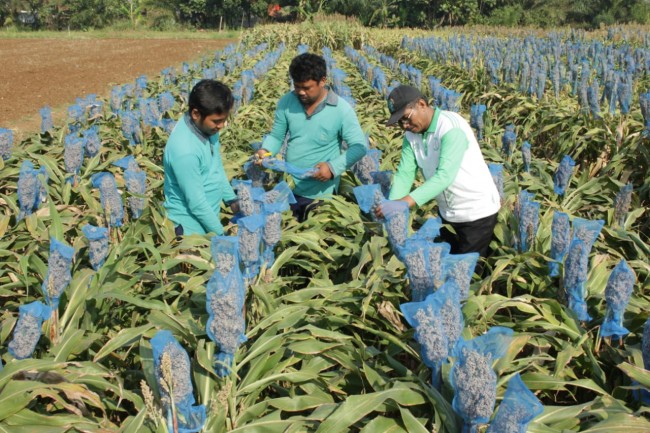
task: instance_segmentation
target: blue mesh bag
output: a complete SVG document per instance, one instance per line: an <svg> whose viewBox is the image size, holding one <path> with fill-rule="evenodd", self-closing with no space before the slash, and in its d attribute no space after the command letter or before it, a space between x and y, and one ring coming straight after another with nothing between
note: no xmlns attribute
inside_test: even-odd
<svg viewBox="0 0 650 433"><path fill-rule="evenodd" d="M79 124L83 123L85 114L85 110L78 104L74 104L69 106L67 111L68 115L68 120L69 124L74 125L75 129L79 127Z"/></svg>
<svg viewBox="0 0 650 433"><path fill-rule="evenodd" d="M71 134L65 137L64 146L64 163L66 171L74 176L78 174L82 165L84 157L84 143L82 139L75 134Z"/></svg>
<svg viewBox="0 0 650 433"><path fill-rule="evenodd" d="M51 108L48 106L44 106L39 110L41 117L41 132L44 134L50 132L54 127Z"/></svg>
<svg viewBox="0 0 650 433"><path fill-rule="evenodd" d="M175 100L173 94L169 91L165 91L159 95L158 100L159 109L163 113L170 111L174 108Z"/></svg>
<svg viewBox="0 0 650 433"><path fill-rule="evenodd" d="M544 408L542 404L532 391L528 389L520 377L519 373L515 373L508 383L508 388L493 420L488 428L487 433L526 433L528 425L532 420L543 412Z"/></svg>
<svg viewBox="0 0 650 433"><path fill-rule="evenodd" d="M381 207L384 218L383 224L390 242L396 255L401 259L398 248L403 246L408 237L409 219L410 211L407 203L403 201L394 201L386 201L381 204Z"/></svg>
<svg viewBox="0 0 650 433"><path fill-rule="evenodd" d="M286 173L297 179L308 179L313 177L317 173L317 169L313 167L302 168L295 165L279 159L272 157L267 157L262 160L262 164L264 168L270 169L274 171Z"/></svg>
<svg viewBox="0 0 650 433"><path fill-rule="evenodd" d="M119 167L125 170L129 169L132 170L136 170L134 171L140 170L139 166L136 160L131 154L127 156L119 159L113 162L112 165Z"/></svg>
<svg viewBox="0 0 650 433"><path fill-rule="evenodd" d="M22 220L26 216L30 215L37 210L40 204L44 199L46 194L45 185L47 184L48 176L44 166L42 166L39 170L35 170L31 161L26 160L22 163L17 184L17 193L19 205L19 214L16 221Z"/></svg>
<svg viewBox="0 0 650 433"><path fill-rule="evenodd" d="M109 249L109 234L107 228L94 226L89 224L87 224L82 227L82 231L89 243L89 256L90 262L94 270L97 271L104 263L108 255Z"/></svg>
<svg viewBox="0 0 650 433"><path fill-rule="evenodd" d="M488 168L492 177L494 183L498 190L501 201L503 201L505 197L504 190L504 184L503 165L494 163L488 163Z"/></svg>
<svg viewBox="0 0 650 433"><path fill-rule="evenodd" d="M616 339L621 339L630 332L623 326L623 317L633 291L634 284L636 280L636 275L623 258L612 271L608 280L605 290L605 297L607 304L607 309L601 329L601 337L612 337Z"/></svg>
<svg viewBox="0 0 650 433"><path fill-rule="evenodd" d="M496 400L496 393L497 377L492 367L493 363L505 354L512 340L513 331L509 328L493 327L485 334L468 341L460 339L454 348L453 355L456 360L450 372L450 381L454 391L452 406L457 414L464 420L463 433L477 433L479 424L487 424L493 412Z"/></svg>
<svg viewBox="0 0 650 433"><path fill-rule="evenodd" d="M572 222L573 228L573 239L580 239L585 243L588 255L590 253L593 246L599 235L604 224L604 220L589 220L577 217L575 217Z"/></svg>
<svg viewBox="0 0 650 433"><path fill-rule="evenodd" d="M502 137L502 151L505 155L509 157L512 153L512 151L516 142L516 133L514 132L515 128L514 124L510 124L505 127L504 133Z"/></svg>
<svg viewBox="0 0 650 433"><path fill-rule="evenodd" d="M243 310L244 306L245 288L244 279L240 273L223 276L216 270L208 283L207 296L207 306L209 317L206 327L208 337L218 345L220 351L215 354L213 367L216 374L220 377L228 376L231 372L231 368L234 360L234 355L241 344L247 341L245 334L246 327Z"/></svg>
<svg viewBox="0 0 650 433"><path fill-rule="evenodd" d="M470 109L470 124L476 131L477 137L479 141L483 139L484 121L484 114L486 111L486 106L483 104L473 104Z"/></svg>
<svg viewBox="0 0 650 433"><path fill-rule="evenodd" d="M564 287L566 291L568 304L569 308L577 314L579 321L587 321L592 319L587 312L587 306L585 301L586 295L586 291L585 284L587 280L588 269L589 261L588 263L589 250L582 240L574 238L570 245L564 268Z"/></svg>
<svg viewBox="0 0 650 433"><path fill-rule="evenodd" d="M140 117L135 111L122 111L119 113L121 121L121 128L123 136L128 140L130 146L134 146L138 144L142 143L143 132L140 123Z"/></svg>
<svg viewBox="0 0 650 433"><path fill-rule="evenodd" d="M389 170L381 171L371 172L372 183L380 185L382 193L387 200L389 197L392 183L393 175L393 171Z"/></svg>
<svg viewBox="0 0 650 433"><path fill-rule="evenodd" d="M243 166L244 171L247 177L252 183L253 187L261 187L266 184L270 183L271 178L271 174L263 169L260 165L256 164L253 160L248 160Z"/></svg>
<svg viewBox="0 0 650 433"><path fill-rule="evenodd" d="M7 160L11 157L13 145L13 131L5 128L0 128L0 156L3 160Z"/></svg>
<svg viewBox="0 0 650 433"><path fill-rule="evenodd" d="M295 204L296 200L292 190L286 182L282 181L277 184L273 189L265 193L263 200L266 203L276 203L285 202L288 204ZM288 208L283 210L288 210Z"/></svg>
<svg viewBox="0 0 650 433"><path fill-rule="evenodd" d="M524 201L521 205L518 223L519 235L519 242L518 244L520 252L528 252L533 245L535 240L539 222L539 217L540 203L531 201Z"/></svg>
<svg viewBox="0 0 650 433"><path fill-rule="evenodd" d="M235 272L241 273L240 269L239 246L239 240L237 236L213 236L211 240L211 254L217 270L224 276L230 273Z"/></svg>
<svg viewBox="0 0 650 433"><path fill-rule="evenodd" d="M411 291L411 298L413 302L419 302L424 300L427 296L435 291L434 276L430 268L431 264L429 257L428 241L409 238L405 242L403 247L400 247L400 255L407 269L407 274Z"/></svg>
<svg viewBox="0 0 650 433"><path fill-rule="evenodd" d="M443 242L439 243L433 243L428 241L428 251L427 256L429 263L429 268L432 274L435 289L439 289L445 281L445 271L444 260L449 254L451 247L448 243Z"/></svg>
<svg viewBox="0 0 650 433"><path fill-rule="evenodd" d="M131 212L132 218L137 219L141 216L144 209L146 200L144 196L146 192L146 173L141 170L135 170L127 169L124 174L125 183L130 195L126 200Z"/></svg>
<svg viewBox="0 0 650 433"><path fill-rule="evenodd" d="M621 227L624 227L625 223L625 220L631 204L633 186L630 182L621 188L621 190L617 194L614 201L614 212L613 221Z"/></svg>
<svg viewBox="0 0 650 433"><path fill-rule="evenodd" d="M238 235L239 239L239 247L240 259L244 267L244 278L250 280L256 277L259 272L261 259L260 252L265 219L263 214L256 214L239 219L237 222L239 229Z"/></svg>
<svg viewBox="0 0 650 433"><path fill-rule="evenodd" d="M107 222L110 227L120 227L123 223L124 211L120 193L119 195L114 177L110 172L100 172L91 176L91 181L94 187L99 188L100 192L100 200Z"/></svg>
<svg viewBox="0 0 650 433"><path fill-rule="evenodd" d="M401 304L400 309L409 325L415 329L415 339L421 346L420 351L423 362L432 370L432 385L439 390L441 386L441 367L451 353L461 334L464 325L464 321L458 296L458 289L453 287L454 282L443 285L437 292L429 295L422 301Z"/></svg>
<svg viewBox="0 0 650 433"><path fill-rule="evenodd" d="M246 216L250 216L256 213L256 209L255 202L253 195L253 190L252 181L248 180L244 180L232 179L231 184L238 197L239 210L239 214Z"/></svg>
<svg viewBox="0 0 650 433"><path fill-rule="evenodd" d="M263 238L264 249L262 258L267 267L271 267L275 261L274 246L281 240L282 232L282 212L289 209L289 202L285 200L272 203L263 203L263 210L265 217L265 221L262 238Z"/></svg>
<svg viewBox="0 0 650 433"><path fill-rule="evenodd" d="M366 185L373 183L373 179L371 173L374 172L380 171L380 165L381 151L377 149L369 149L365 155L352 166L352 170L355 175L361 184Z"/></svg>
<svg viewBox="0 0 650 433"><path fill-rule="evenodd" d="M51 316L52 310L49 306L45 305L39 301L36 301L19 307L19 317L13 331L13 339L8 345L8 352L17 359L23 359L31 357L40 338L42 323Z"/></svg>
<svg viewBox="0 0 650 433"><path fill-rule="evenodd" d="M353 193L358 204L362 212L371 214L371 216L374 220L374 209L386 200L381 190L381 186L377 184L360 185L353 188Z"/></svg>
<svg viewBox="0 0 650 433"><path fill-rule="evenodd" d="M569 216L565 213L558 211L554 211L551 231L552 235L550 256L554 261L548 263L549 270L549 274L551 277L555 277L559 275L559 263L563 262L565 256L569 248L571 237L571 226Z"/></svg>
<svg viewBox="0 0 650 433"><path fill-rule="evenodd" d="M46 299L48 305L54 309L58 308L60 297L71 280L71 269L74 252L74 248L63 243L51 237L48 261L48 268L47 273L41 287L41 289Z"/></svg>
<svg viewBox="0 0 650 433"><path fill-rule="evenodd" d="M641 346L643 363L646 370L650 370L650 318L648 318L644 325ZM633 392L634 397L645 405L650 405L650 389L642 388L634 391ZM639 385L635 380L632 384Z"/></svg>
<svg viewBox="0 0 650 433"><path fill-rule="evenodd" d="M168 431L177 431L181 433L196 433L203 429L206 418L205 405L194 406L195 400L193 394L193 388L191 376L191 365L189 356L185 350L174 337L170 331L160 330L151 340L154 365L154 371L162 404L168 420ZM169 358L169 371L170 375L166 380L166 375L163 371L164 358ZM176 408L178 430L174 430L172 415L172 406Z"/></svg>
<svg viewBox="0 0 650 433"><path fill-rule="evenodd" d="M528 141L524 141L521 148L522 158L524 165L524 171L528 173L529 171L530 173L531 155L531 145Z"/></svg>
<svg viewBox="0 0 650 433"><path fill-rule="evenodd" d="M450 254L445 256L443 260L443 273L445 277L445 281L453 281L459 289L459 298L462 302L469 297L471 280L477 263L479 259L479 253L473 252L475 253L457 254Z"/></svg>
<svg viewBox="0 0 650 433"><path fill-rule="evenodd" d="M558 167L554 176L554 190L556 194L560 195L564 194L568 185L576 164L574 160L569 156L565 155L561 161Z"/></svg>
<svg viewBox="0 0 650 433"><path fill-rule="evenodd" d="M84 140L85 151L91 158L97 155L101 149L101 141L98 132L98 127L95 125L81 132Z"/></svg>
<svg viewBox="0 0 650 433"><path fill-rule="evenodd" d="M426 240L432 242L439 237L442 226L442 221L440 217L429 217L416 233L412 235L413 238Z"/></svg>

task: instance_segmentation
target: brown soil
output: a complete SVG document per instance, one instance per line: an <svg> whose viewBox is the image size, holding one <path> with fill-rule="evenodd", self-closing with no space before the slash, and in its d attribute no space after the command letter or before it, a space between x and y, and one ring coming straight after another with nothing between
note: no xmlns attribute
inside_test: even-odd
<svg viewBox="0 0 650 433"><path fill-rule="evenodd" d="M73 104L76 98L94 93L100 96L108 96L112 85L132 82L140 75L157 76L163 68L173 66L178 68L182 62L196 60L224 47L234 40L172 39L96 39L88 40L30 39L0 39L0 58L2 62L0 69L0 128L12 129L18 139L29 133L40 131L40 108L47 105L53 108L55 124L64 117L68 105Z"/></svg>

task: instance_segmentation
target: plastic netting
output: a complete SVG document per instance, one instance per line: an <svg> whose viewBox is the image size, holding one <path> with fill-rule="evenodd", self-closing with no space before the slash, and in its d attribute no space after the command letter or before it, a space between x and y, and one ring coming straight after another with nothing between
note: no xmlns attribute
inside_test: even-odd
<svg viewBox="0 0 650 433"><path fill-rule="evenodd" d="M49 306L45 305L39 301L36 301L19 307L19 317L13 331L13 339L8 345L8 352L17 359L23 359L31 357L40 338L42 323L51 316L52 310Z"/></svg>
<svg viewBox="0 0 650 433"><path fill-rule="evenodd" d="M588 263L589 250L582 240L574 238L571 243L569 249L565 263L564 272L564 287L566 291L568 305L576 314L581 321L589 321L591 318L587 312L586 297L586 289L585 284L587 280L589 261Z"/></svg>
<svg viewBox="0 0 650 433"><path fill-rule="evenodd" d="M40 204L46 198L46 192L45 188L47 183L48 175L44 165L36 170L31 161L26 160L22 163L17 184L17 191L19 206L19 214L16 221L22 220L26 216L30 215L37 210Z"/></svg>
<svg viewBox="0 0 650 433"><path fill-rule="evenodd" d="M492 367L493 363L505 354L511 342L513 333L512 329L500 327L493 327L485 334L468 341L460 339L454 348L453 355L456 359L450 373L450 381L455 394L451 405L459 416L465 421L463 432L474 433L478 432L478 425L487 423L492 415L496 399L496 391L497 377Z"/></svg>
<svg viewBox="0 0 650 433"><path fill-rule="evenodd" d="M426 240L432 242L439 237L442 226L442 221L440 217L429 217L421 227L411 236L417 239L421 239Z"/></svg>
<svg viewBox="0 0 650 433"><path fill-rule="evenodd" d="M436 292L427 296L423 301L401 304L400 308L406 320L415 330L415 339L422 346L420 350L423 362L432 370L432 385L439 390L441 386L441 367L451 353L461 334L464 324L464 320L458 295L458 290L452 281L444 285Z"/></svg>
<svg viewBox="0 0 650 433"><path fill-rule="evenodd" d="M251 182L254 187L261 187L271 182L271 174L263 169L264 168L251 160L244 163L243 168L246 175Z"/></svg>
<svg viewBox="0 0 650 433"><path fill-rule="evenodd" d="M544 406L535 395L526 386L520 377L519 373L515 373L510 380L504 397L498 409L496 414L488 428L487 433L526 433L528 425L532 420L543 412Z"/></svg>
<svg viewBox="0 0 650 433"><path fill-rule="evenodd" d="M369 149L364 156L353 165L351 169L361 184L368 185L374 182L371 173L380 171L380 167L381 151L377 149Z"/></svg>
<svg viewBox="0 0 650 433"><path fill-rule="evenodd" d="M374 211L376 207L386 200L381 190L381 186L377 184L360 185L353 188L353 193L361 211L370 214L373 219L375 218Z"/></svg>
<svg viewBox="0 0 650 433"><path fill-rule="evenodd" d="M98 188L100 192L100 199L103 210L109 226L112 227L120 227L123 223L124 213L123 204L113 175L109 172L100 172L91 176L91 181L94 187Z"/></svg>
<svg viewBox="0 0 650 433"><path fill-rule="evenodd" d="M240 214L246 217L254 214L259 213L256 209L255 201L253 195L253 190L252 181L248 180L242 180L234 179L230 182L237 195L239 207L239 214Z"/></svg>
<svg viewBox="0 0 650 433"><path fill-rule="evenodd" d="M459 291L459 297L462 302L469 297L471 281L479 258L479 253L473 252L475 253L457 254L450 254L445 256L443 260L443 271L446 281L454 281Z"/></svg>
<svg viewBox="0 0 650 433"><path fill-rule="evenodd" d="M98 131L98 127L95 125L81 132L84 140L84 144L86 153L91 157L95 156L100 152L101 148L101 142Z"/></svg>
<svg viewBox="0 0 650 433"><path fill-rule="evenodd" d="M71 272L72 261L74 254L74 248L65 244L54 238L50 238L50 244L48 262L48 269L41 288L48 304L54 309L58 308L60 297L72 279Z"/></svg>
<svg viewBox="0 0 650 433"><path fill-rule="evenodd" d="M87 224L82 227L82 232L89 242L89 250L88 248L90 262L92 267L96 272L103 265L108 255L109 249L109 234L107 228L94 226L89 224Z"/></svg>
<svg viewBox="0 0 650 433"><path fill-rule="evenodd" d="M486 105L482 104L473 104L470 109L470 124L476 131L477 137L479 141L483 139L484 123L484 114L486 111Z"/></svg>
<svg viewBox="0 0 650 433"><path fill-rule="evenodd" d="M393 171L389 170L384 170L386 171L381 171L371 172L372 183L381 185L381 191L384 197L387 199L389 198L392 183L393 175Z"/></svg>
<svg viewBox="0 0 650 433"><path fill-rule="evenodd" d="M621 227L625 227L625 220L631 204L633 186L630 182L621 188L621 190L617 194L614 201L614 212L613 221Z"/></svg>
<svg viewBox="0 0 650 433"><path fill-rule="evenodd" d="M13 131L9 129L4 128L0 128L0 156L3 160L7 160L11 157L13 145Z"/></svg>
<svg viewBox="0 0 650 433"><path fill-rule="evenodd" d="M531 156L531 145L528 141L524 141L521 148L522 158L524 166L524 171L526 172L530 172Z"/></svg>
<svg viewBox="0 0 650 433"><path fill-rule="evenodd" d="M427 296L435 291L436 287L434 280L434 274L431 269L431 262L429 258L430 253L427 241L410 238L405 241L404 246L400 248L400 255L407 269L407 274L411 291L411 298L413 302L419 302L424 300Z"/></svg>
<svg viewBox="0 0 650 433"><path fill-rule="evenodd" d="M577 217L575 217L572 222L573 228L573 239L579 239L583 241L587 249L587 254L589 254L602 229L604 222L603 220L589 220Z"/></svg>
<svg viewBox="0 0 650 433"><path fill-rule="evenodd" d="M64 163L66 171L71 174L76 175L79 173L84 159L84 143L82 139L75 134L66 135L64 142Z"/></svg>
<svg viewBox="0 0 650 433"><path fill-rule="evenodd" d="M52 115L52 109L48 106L44 106L39 110L41 117L41 133L45 134L53 130L54 126Z"/></svg>
<svg viewBox="0 0 650 433"><path fill-rule="evenodd" d="M128 140L130 146L134 146L138 144L142 143L143 132L140 123L140 118L138 113L134 111L124 110L119 112L119 116L121 121L121 128L123 136Z"/></svg>
<svg viewBox="0 0 650 433"><path fill-rule="evenodd" d="M125 170L130 169L135 171L140 170L139 166L136 159L131 155L127 156L119 159L113 162L112 165L119 167Z"/></svg>
<svg viewBox="0 0 650 433"><path fill-rule="evenodd" d="M195 433L201 430L205 424L206 416L205 405L194 406L194 401L190 358L185 350L174 337L170 331L160 330L151 340L154 365L154 371L161 399L166 413L169 414L173 404L177 415L178 430L174 430L173 425L168 426L168 431L177 431L181 433ZM170 423L171 416L168 416L168 425Z"/></svg>
<svg viewBox="0 0 650 433"><path fill-rule="evenodd" d="M274 246L281 240L282 234L282 212L288 210L289 206L287 200L274 203L263 203L263 209L265 217L265 222L263 230L263 241L264 249L262 259L267 267L271 267L275 261Z"/></svg>
<svg viewBox="0 0 650 433"><path fill-rule="evenodd" d="M633 291L634 284L636 280L636 274L623 258L614 268L611 273L605 288L605 297L607 304L607 309L601 329L601 336L620 339L629 334L629 330L623 326L623 317Z"/></svg>
<svg viewBox="0 0 650 433"><path fill-rule="evenodd" d="M410 210L407 203L403 201L384 201L381 205L381 209L384 216L383 224L390 242L397 257L402 260L398 250L404 245L408 236Z"/></svg>
<svg viewBox="0 0 650 433"><path fill-rule="evenodd" d="M294 195L291 189L287 183L283 181L277 184L273 189L265 193L263 199L264 203L276 203L285 202L288 204L295 204L296 200Z"/></svg>
<svg viewBox="0 0 650 433"><path fill-rule="evenodd" d="M564 259L569 247L571 238L571 226L569 216L565 213L555 210L553 216L553 220L551 230L552 235L551 242L550 257L554 260L548 263L550 277L555 277L559 275L560 264Z"/></svg>
<svg viewBox="0 0 650 433"><path fill-rule="evenodd" d="M576 164L574 160L569 156L565 155L561 161L558 167L554 176L554 190L556 194L563 195L565 192L568 185L574 169Z"/></svg>
<svg viewBox="0 0 650 433"><path fill-rule="evenodd" d="M502 151L506 156L510 156L516 142L517 137L515 131L515 126L512 124L510 124L505 127L504 133L502 137Z"/></svg>
<svg viewBox="0 0 650 433"><path fill-rule="evenodd" d="M539 219L540 203L527 200L520 204L518 221L519 237L518 248L520 252L525 252L530 250L534 243L539 223Z"/></svg>
<svg viewBox="0 0 650 433"><path fill-rule="evenodd" d="M504 188L503 164L488 163L488 168L491 175L494 183L497 188L501 201L503 201L505 197Z"/></svg>
<svg viewBox="0 0 650 433"><path fill-rule="evenodd" d="M286 173L297 179L308 179L313 177L318 171L315 167L306 167L308 168L299 167L291 163L287 162L283 160L272 157L267 157L262 160L262 165L266 168L270 169L274 171Z"/></svg>
<svg viewBox="0 0 650 433"><path fill-rule="evenodd" d="M146 180L146 173L141 170L137 170L127 169L124 174L124 177L127 189L130 194L127 199L127 203L131 212L132 218L137 219L141 216L145 206Z"/></svg>
<svg viewBox="0 0 650 433"><path fill-rule="evenodd" d="M256 277L259 272L261 262L260 251L262 242L262 238L265 221L264 215L260 214L257 214L239 219L237 222L239 229L238 235L239 239L239 249L240 259L244 266L244 278L250 280Z"/></svg>

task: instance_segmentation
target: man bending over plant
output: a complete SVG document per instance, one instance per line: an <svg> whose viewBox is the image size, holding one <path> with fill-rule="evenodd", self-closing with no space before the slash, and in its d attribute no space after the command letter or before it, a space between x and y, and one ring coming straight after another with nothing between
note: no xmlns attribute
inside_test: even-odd
<svg viewBox="0 0 650 433"><path fill-rule="evenodd" d="M300 221L304 221L308 216L308 212L318 204L318 200L332 195L338 187L341 175L366 154L366 139L354 110L345 100L334 93L326 84L326 63L323 57L310 53L304 53L294 58L290 65L289 72L294 84L294 90L286 94L279 100L272 129L269 135L265 138L257 155L261 158L274 155L280 151L285 137L289 133L285 161L299 168L312 169L308 177L300 178L294 177L295 184L294 193L297 203L291 205L294 216ZM347 150L342 150L343 140L347 143Z"/></svg>
<svg viewBox="0 0 650 433"><path fill-rule="evenodd" d="M219 214L222 200L237 212L237 198L226 176L220 153L219 131L224 128L235 100L229 88L221 82L206 79L198 82L189 94L189 109L176 124L167 142L164 152L164 205L169 219L174 223L177 237L182 235L214 233L218 235L224 234Z"/></svg>

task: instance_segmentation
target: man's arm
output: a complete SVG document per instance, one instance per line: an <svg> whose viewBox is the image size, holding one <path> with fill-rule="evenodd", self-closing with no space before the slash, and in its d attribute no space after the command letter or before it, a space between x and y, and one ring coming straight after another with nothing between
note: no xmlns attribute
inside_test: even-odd
<svg viewBox="0 0 650 433"><path fill-rule="evenodd" d="M327 162L333 177L339 176L365 155L367 151L367 142L366 137L362 130L354 110L350 107L343 115L341 130L341 137L348 145L347 150L335 158Z"/></svg>
<svg viewBox="0 0 650 433"><path fill-rule="evenodd" d="M415 179L418 167L412 147L406 138L403 139L401 158L397 171L394 175L389 198L391 200L399 200L408 196Z"/></svg>
<svg viewBox="0 0 650 433"><path fill-rule="evenodd" d="M188 211L192 215L198 220L207 232L213 232L218 235L223 234L223 228L220 222L218 213L214 212L207 200L202 184L200 169L200 162L198 156L194 155L183 155L174 159L172 166L173 171L179 186L183 194Z"/></svg>
<svg viewBox="0 0 650 433"><path fill-rule="evenodd" d="M439 164L435 174L410 194L411 197L418 206L421 206L434 198L451 185L459 171L465 152L469 148L469 143L463 131L459 128L453 128L444 135L441 140L441 147Z"/></svg>
<svg viewBox="0 0 650 433"><path fill-rule="evenodd" d="M257 153L261 156L265 153L271 153L271 155L275 155L281 148L287 132L288 130L288 124L285 112L285 107L286 103L283 97L279 102L275 112L273 125L271 131L264 139L262 143L261 148Z"/></svg>

